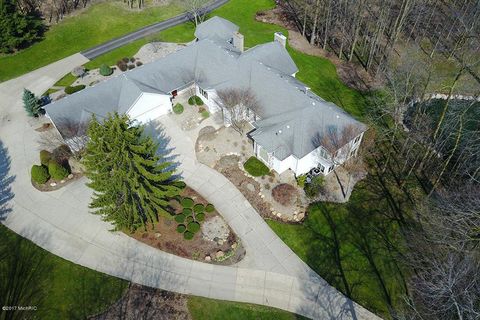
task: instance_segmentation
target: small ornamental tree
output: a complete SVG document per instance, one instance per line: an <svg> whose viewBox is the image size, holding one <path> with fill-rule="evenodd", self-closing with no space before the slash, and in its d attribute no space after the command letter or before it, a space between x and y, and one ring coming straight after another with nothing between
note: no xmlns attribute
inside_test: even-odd
<svg viewBox="0 0 480 320"><path fill-rule="evenodd" d="M109 65L103 64L100 66L99 73L103 76L109 76L113 73L113 69L108 66Z"/></svg>
<svg viewBox="0 0 480 320"><path fill-rule="evenodd" d="M125 229L133 231L140 227L146 228L147 223L155 224L158 220L158 215L162 213L168 214L169 200L177 196L181 190L169 162L162 161L161 157L157 155L158 145L151 137L144 135L144 127L136 125L125 115L119 115L115 113L109 115L101 122L94 117L90 123L87 133L89 138L83 162L86 168L86 174L91 182L87 184L95 191L90 207L105 220L113 223L116 229Z"/></svg>
<svg viewBox="0 0 480 320"><path fill-rule="evenodd" d="M24 107L28 115L32 117L36 117L39 115L40 111L40 105L38 100L32 92L27 89L24 89L22 100L23 100Z"/></svg>

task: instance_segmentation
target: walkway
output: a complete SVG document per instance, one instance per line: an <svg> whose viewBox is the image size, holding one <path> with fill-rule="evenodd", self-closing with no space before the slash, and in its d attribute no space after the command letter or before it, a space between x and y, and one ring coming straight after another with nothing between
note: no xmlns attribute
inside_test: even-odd
<svg viewBox="0 0 480 320"><path fill-rule="evenodd" d="M97 216L90 214L88 208L91 191L84 185L85 181L77 181L60 190L47 193L39 192L31 186L29 172L32 164L39 162L37 145L38 133L34 131L31 124L32 120L27 118L21 104L21 95L24 85L38 95L48 89L65 72L82 63L82 55L74 55L16 79L0 84L0 139L11 158L11 167L7 175L15 177L11 186L14 197L9 204L11 210L3 222L7 227L53 253L75 263L140 284L177 292L227 300L256 303L279 308L317 319L376 319L375 315L346 298L317 275L296 256L270 229L241 194L230 182L217 172L196 162L193 150L193 142L184 136L179 128L165 117L161 121L165 131L171 138L171 144L180 161L185 181L216 206L242 240L247 250L247 258L237 266L232 267L207 264L182 258L157 250L120 233L107 231L112 227Z"/></svg>
<svg viewBox="0 0 480 320"><path fill-rule="evenodd" d="M80 53L89 59L93 59L99 56L124 45L152 34L165 30L169 28L189 21L191 17L191 13L184 13L177 16L142 28L136 31L114 39L89 49L83 51ZM202 13L208 13L228 2L228 0L216 0L202 9Z"/></svg>

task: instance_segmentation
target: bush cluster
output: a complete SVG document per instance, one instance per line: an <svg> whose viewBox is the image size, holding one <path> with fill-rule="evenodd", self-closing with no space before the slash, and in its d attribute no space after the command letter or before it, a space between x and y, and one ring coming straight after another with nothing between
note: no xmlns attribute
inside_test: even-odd
<svg viewBox="0 0 480 320"><path fill-rule="evenodd" d="M195 233L197 233L200 229L200 223L205 220L205 212L212 212L215 210L213 205L211 204L204 205L200 203L195 203L193 199L186 197L180 197L176 199L182 205L183 209L181 213L176 214L174 218L178 224L176 230L178 233L183 233L184 239L189 240L193 239Z"/></svg>
<svg viewBox="0 0 480 320"><path fill-rule="evenodd" d="M46 150L41 150L40 153L40 161L41 165L46 166L47 166L51 159L52 159L53 155L52 153Z"/></svg>
<svg viewBox="0 0 480 320"><path fill-rule="evenodd" d="M322 176L323 175L313 176L310 183L306 183L304 189L306 195L310 198L314 198L318 196L323 189L325 181L324 182L324 177Z"/></svg>
<svg viewBox="0 0 480 320"><path fill-rule="evenodd" d="M66 167L61 164L62 160L67 161L69 153L67 154L65 149L68 149L68 153L70 151L67 146L61 146L56 148L53 153L46 150L40 150L40 161L41 165L33 165L31 169L31 177L34 182L38 184L44 184L51 178L52 178L58 181L66 178L70 174L70 170Z"/></svg>
<svg viewBox="0 0 480 320"><path fill-rule="evenodd" d="M75 86L67 86L64 91L68 94L72 94L79 91L83 90L86 86L84 85L77 85Z"/></svg>

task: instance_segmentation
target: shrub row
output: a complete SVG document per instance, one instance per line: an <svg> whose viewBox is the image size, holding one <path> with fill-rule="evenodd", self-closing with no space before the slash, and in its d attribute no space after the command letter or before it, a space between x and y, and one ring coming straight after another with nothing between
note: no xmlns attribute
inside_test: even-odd
<svg viewBox="0 0 480 320"><path fill-rule="evenodd" d="M86 86L84 85L79 85L75 86L68 86L64 89L65 93L70 94L72 94L79 91L83 90Z"/></svg>

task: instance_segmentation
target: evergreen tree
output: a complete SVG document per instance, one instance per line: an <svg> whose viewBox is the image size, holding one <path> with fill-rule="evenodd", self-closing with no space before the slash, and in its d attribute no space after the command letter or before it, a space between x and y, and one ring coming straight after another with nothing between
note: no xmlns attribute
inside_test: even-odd
<svg viewBox="0 0 480 320"><path fill-rule="evenodd" d="M26 111L29 116L36 117L39 115L40 111L41 108L38 100L32 92L27 89L24 89L23 95L22 100L23 98L24 107Z"/></svg>
<svg viewBox="0 0 480 320"><path fill-rule="evenodd" d="M170 168L172 163L164 162L157 154L158 145L154 142L152 138L143 134L144 128L133 124L127 115L121 115L111 114L101 123L94 117L89 125L88 132L89 141L86 147L86 156L82 159L87 171L87 177L92 181L87 185L95 191L90 206L98 214L102 215L105 221L112 222L117 229L126 229L133 231L141 226L145 228L147 222L154 224L158 221L158 213L167 213L168 201L180 193L180 183L173 175L174 171Z"/></svg>
<svg viewBox="0 0 480 320"><path fill-rule="evenodd" d="M33 42L41 39L45 29L42 18L38 11L31 11L26 13L22 13L15 0L0 0L0 53L10 53L18 49L24 48Z"/></svg>

